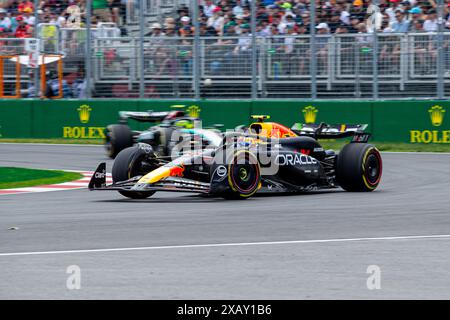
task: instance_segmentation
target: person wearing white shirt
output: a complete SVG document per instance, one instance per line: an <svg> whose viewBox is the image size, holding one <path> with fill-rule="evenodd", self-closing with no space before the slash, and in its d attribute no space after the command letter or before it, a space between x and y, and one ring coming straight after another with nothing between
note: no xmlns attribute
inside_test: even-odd
<svg viewBox="0 0 450 320"><path fill-rule="evenodd" d="M390 26L396 22L396 18L395 14L396 8L394 7L390 7L386 9L385 12L389 17L389 24Z"/></svg>
<svg viewBox="0 0 450 320"><path fill-rule="evenodd" d="M34 26L35 22L35 18L29 11L25 11L27 12L24 12L23 16L24 20L28 25L33 26Z"/></svg>
<svg viewBox="0 0 450 320"><path fill-rule="evenodd" d="M296 39L295 36L297 35L295 32L293 27L291 26L287 26L286 31L287 29L287 35L284 39L284 53L287 54L292 54L294 51L294 43Z"/></svg>
<svg viewBox="0 0 450 320"><path fill-rule="evenodd" d="M424 31L429 32L437 32L438 30L438 22L437 17L436 10L432 9L428 12L428 18L429 19L425 20L423 27Z"/></svg>
<svg viewBox="0 0 450 320"><path fill-rule="evenodd" d="M340 21L345 24L348 25L350 25L350 13L344 10L342 11L341 12L340 17Z"/></svg>
<svg viewBox="0 0 450 320"><path fill-rule="evenodd" d="M239 15L243 15L244 11L241 5L241 1L240 0L236 0L236 4L233 8L233 13L235 16Z"/></svg>
<svg viewBox="0 0 450 320"><path fill-rule="evenodd" d="M205 0L205 5L203 7L203 12L208 18L213 16L213 11L216 7L211 0Z"/></svg>
<svg viewBox="0 0 450 320"><path fill-rule="evenodd" d="M336 12L340 12L340 20L343 24L350 25L350 14L346 9L345 5L341 3L336 3L335 6Z"/></svg>
<svg viewBox="0 0 450 320"><path fill-rule="evenodd" d="M383 16L379 9L375 6L371 4L368 8L367 11L367 15L369 15L369 17L366 21L366 29L368 33L370 33L374 32L374 28L375 28L380 31L382 23L383 17Z"/></svg>
<svg viewBox="0 0 450 320"><path fill-rule="evenodd" d="M222 12L220 8L221 7L215 7L217 8L213 9L213 16L209 17L207 21L207 26L209 27L213 27L219 35L222 35L223 31L224 21L224 17L222 16Z"/></svg>
<svg viewBox="0 0 450 320"><path fill-rule="evenodd" d="M251 27L247 24L243 24L242 26L241 24L241 32L242 32L238 40L237 46L235 47L234 52L235 55L248 51L251 47L252 41L251 35L249 32Z"/></svg>
<svg viewBox="0 0 450 320"><path fill-rule="evenodd" d="M11 21L9 17L5 14L7 13L5 9L4 8L0 8L0 28L9 29L11 28Z"/></svg>
<svg viewBox="0 0 450 320"><path fill-rule="evenodd" d="M293 15L289 13L288 13L282 18L281 22L282 21L278 26L278 29L281 35L287 33L287 28L290 27L294 27L295 23Z"/></svg>

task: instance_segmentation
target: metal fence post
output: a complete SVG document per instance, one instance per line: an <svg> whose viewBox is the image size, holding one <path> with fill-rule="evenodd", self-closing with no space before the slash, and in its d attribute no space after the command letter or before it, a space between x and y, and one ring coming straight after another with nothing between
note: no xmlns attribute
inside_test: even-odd
<svg viewBox="0 0 450 320"><path fill-rule="evenodd" d="M361 88L360 69L360 64L361 66L360 59L360 54L361 46L359 42L357 41L354 46L355 64L355 97L360 99L361 95Z"/></svg>
<svg viewBox="0 0 450 320"><path fill-rule="evenodd" d="M139 20L139 24L140 28L139 33L139 67L140 65L139 72L139 96L141 99L144 98L145 87L144 78L145 74L144 69L144 30L145 25L144 22L144 0L139 0L140 1Z"/></svg>
<svg viewBox="0 0 450 320"><path fill-rule="evenodd" d="M41 52L40 47L38 47L38 57L37 66L34 71L34 83L35 91L34 98L38 98L40 97L39 93L40 89L40 74L39 69L40 71L39 59ZM35 21L34 25L33 34L34 38L38 41L39 39L39 35L37 25L38 27L39 20L38 22L39 17L38 12L39 0L34 0L34 15Z"/></svg>
<svg viewBox="0 0 450 320"><path fill-rule="evenodd" d="M443 99L444 97L444 55L443 44L444 46L443 37L443 30L444 26L443 15L443 0L438 0L438 34L437 38L438 42L438 57L436 66L437 72L437 99Z"/></svg>
<svg viewBox="0 0 450 320"><path fill-rule="evenodd" d="M378 42L377 17L379 13L379 0L374 0L373 3L374 9L372 23L373 29L372 33L373 31L372 65L373 80L372 87L372 95L374 100L377 100L379 97L379 88L378 57L378 53L379 49Z"/></svg>
<svg viewBox="0 0 450 320"><path fill-rule="evenodd" d="M315 16L316 18L315 9L315 0L311 0L310 3L310 41L311 61L310 65L311 85L311 99L317 99L317 80L316 76L317 72L317 55L316 50L315 27Z"/></svg>
<svg viewBox="0 0 450 320"><path fill-rule="evenodd" d="M193 60L193 73L192 88L194 92L194 98L198 100L200 97L200 31L199 14L198 12L199 8L197 0L191 0L191 4L193 12L194 36L194 48L193 53L194 51Z"/></svg>
<svg viewBox="0 0 450 320"><path fill-rule="evenodd" d="M92 71L91 70L91 20L92 4L92 0L87 0L86 3L86 44L85 65L86 87L86 94L88 99L90 99L92 95L91 84Z"/></svg>
<svg viewBox="0 0 450 320"><path fill-rule="evenodd" d="M252 100L257 98L257 58L256 37L256 3L255 5L256 0L252 0L251 3L251 22L252 44L252 62L251 66L252 70L251 95Z"/></svg>

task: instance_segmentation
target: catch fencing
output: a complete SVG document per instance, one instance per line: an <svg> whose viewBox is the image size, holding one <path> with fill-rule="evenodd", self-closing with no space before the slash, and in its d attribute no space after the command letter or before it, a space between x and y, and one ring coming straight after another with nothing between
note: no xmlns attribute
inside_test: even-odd
<svg viewBox="0 0 450 320"><path fill-rule="evenodd" d="M245 34L235 37L143 37L121 37L119 28L108 25L92 29L92 43L88 55L86 29L60 29L50 25L43 25L39 27L40 54L60 54L63 58L63 75L70 83L80 70L89 75L91 80L90 96L105 98L221 98L225 99L246 98L299 98L303 99L326 98L365 99L444 98L450 96L450 33L397 33L316 35L313 42L310 35L290 35L266 37ZM4 90L11 91L5 96L15 96L14 90L17 80L17 67L12 58L17 55L24 56L29 54L26 45L27 39L0 39L0 53L2 64L2 83ZM22 64L19 68L23 87L30 79L28 66ZM86 70L88 58L90 62L90 70Z"/></svg>
<svg viewBox="0 0 450 320"><path fill-rule="evenodd" d="M450 80L450 35L444 34L442 50L438 50L437 33L411 33L407 34L377 34L377 48L374 48L375 37L371 34L354 34L317 36L312 47L309 35L265 37L256 37L256 45L253 50L251 36L231 37L199 37L197 46L194 38L180 38L172 37L144 38L144 53L140 53L139 38L97 38L93 47L94 76L97 87L96 95L103 97L128 98L139 97L140 84L145 88L143 97L174 98L195 98L196 92L200 97L223 98L252 98L252 90L256 90L256 98L313 98L312 87L316 88L316 98L429 98L438 97L438 88L441 83L446 97L450 94L447 84ZM311 70L312 60L315 60L316 70ZM140 77L141 63L145 77ZM117 90L113 90L111 84L117 84ZM127 93L121 93L120 87L124 92L127 85ZM256 66L256 73L251 69Z"/></svg>

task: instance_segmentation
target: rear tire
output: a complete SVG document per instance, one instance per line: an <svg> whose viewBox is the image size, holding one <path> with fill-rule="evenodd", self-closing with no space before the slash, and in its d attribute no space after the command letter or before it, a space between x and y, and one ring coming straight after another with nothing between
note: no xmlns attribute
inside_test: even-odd
<svg viewBox="0 0 450 320"><path fill-rule="evenodd" d="M381 179L382 171L382 159L379 151L373 145L364 143L350 143L345 146L337 156L336 171L336 176L338 184L346 191L361 192L369 192L376 189Z"/></svg>
<svg viewBox="0 0 450 320"><path fill-rule="evenodd" d="M256 157L253 154L246 150L238 150L233 156L228 165L228 181L230 189L221 196L226 199L246 199L256 193L260 186L261 177L259 164Z"/></svg>
<svg viewBox="0 0 450 320"><path fill-rule="evenodd" d="M112 177L114 183L127 180L133 177L146 174L148 170L143 171L141 164L141 162L147 154L142 150L136 146L130 147L123 150L118 154L114 162L112 170ZM148 198L156 192L154 191L137 192L135 191L119 191L119 193L126 197L134 199L141 199Z"/></svg>
<svg viewBox="0 0 450 320"><path fill-rule="evenodd" d="M133 145L133 137L132 132L128 125L120 124L115 124L113 125L109 125L106 130L105 139L105 146L108 156L113 159L123 150Z"/></svg>

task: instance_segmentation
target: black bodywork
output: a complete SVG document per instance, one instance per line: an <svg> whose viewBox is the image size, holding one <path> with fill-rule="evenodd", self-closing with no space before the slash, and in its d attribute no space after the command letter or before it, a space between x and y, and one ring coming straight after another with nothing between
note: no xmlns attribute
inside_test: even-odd
<svg viewBox="0 0 450 320"><path fill-rule="evenodd" d="M136 146L135 157L141 157L138 162L147 166L142 172L151 172L147 175L138 175L124 181L116 181L111 185L107 186L101 173L106 171L105 163L100 165L90 183L89 188L93 190L117 190L121 192L173 191L192 192L216 195L226 195L233 192L245 197L253 195L256 191L272 193L298 192L329 188L334 188L340 185L352 192L352 187L338 182L337 169L344 172L347 168L338 162L338 154L331 150L324 150L317 139L332 139L352 137L350 144L360 144L367 151L363 158L358 155L353 166L358 169L362 160L366 161L366 156L370 153L375 153L378 158L376 147L366 144L371 135L364 132L366 125L346 126L345 130L339 130L339 126L321 125L305 125L298 129L293 129L298 136L276 139L261 137L252 133L233 132L225 135L221 146L189 152L174 160L156 156L151 145L141 143ZM376 181L365 190L354 191L371 191L375 189L381 176L381 156L378 162L367 168L368 173L363 172L363 180ZM245 157L257 159L257 166L246 163L234 166L236 162L235 154L244 153ZM244 177L250 176L251 189L243 180L233 179L233 172L240 175L243 167L248 168ZM276 172L269 172L274 163L277 167ZM348 174L344 173L341 179L347 179ZM253 182L258 183L256 190ZM149 180L145 181L145 177L150 177ZM242 182L242 189L238 184Z"/></svg>

